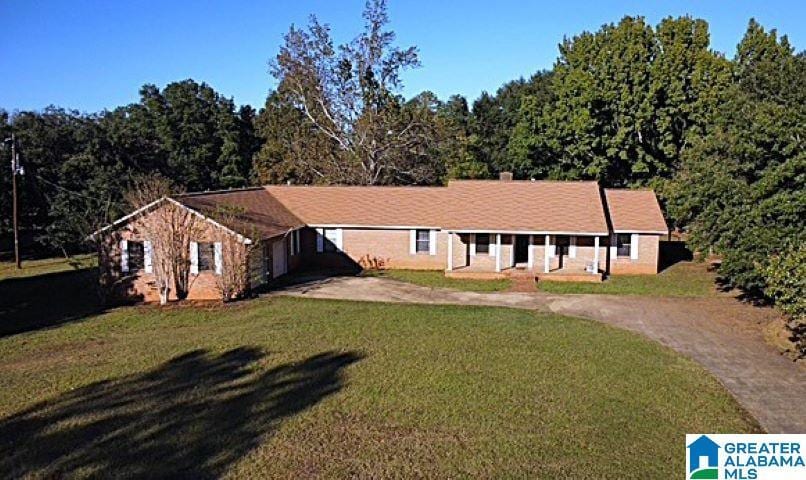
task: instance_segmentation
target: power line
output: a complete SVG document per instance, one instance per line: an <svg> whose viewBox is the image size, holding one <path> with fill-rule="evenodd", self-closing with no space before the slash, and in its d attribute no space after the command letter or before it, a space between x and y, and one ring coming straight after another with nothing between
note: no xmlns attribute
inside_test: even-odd
<svg viewBox="0 0 806 480"><path fill-rule="evenodd" d="M75 196L95 201L102 204L106 204L110 203L114 204L118 206L125 207L125 205L117 201L114 201L110 199L102 199L95 197L89 196L82 193L71 190L64 187L48 180L37 174L33 174L37 179L60 190Z"/></svg>

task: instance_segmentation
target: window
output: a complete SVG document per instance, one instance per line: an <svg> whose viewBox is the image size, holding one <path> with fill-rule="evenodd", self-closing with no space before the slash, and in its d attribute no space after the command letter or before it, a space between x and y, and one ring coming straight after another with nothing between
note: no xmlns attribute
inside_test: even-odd
<svg viewBox="0 0 806 480"><path fill-rule="evenodd" d="M594 247L594 241L595 243L594 237L586 236L580 236L576 238L576 243L577 247Z"/></svg>
<svg viewBox="0 0 806 480"><path fill-rule="evenodd" d="M336 252L338 249L338 233L337 229L324 229L323 232L324 239L324 243L323 247L325 252Z"/></svg>
<svg viewBox="0 0 806 480"><path fill-rule="evenodd" d="M416 230L416 253L430 253L430 230Z"/></svg>
<svg viewBox="0 0 806 480"><path fill-rule="evenodd" d="M489 254L490 250L490 234L476 234L475 236L476 250L476 254Z"/></svg>
<svg viewBox="0 0 806 480"><path fill-rule="evenodd" d="M296 255L301 252L300 235L300 230L296 230L291 233L290 242L291 240L291 255Z"/></svg>
<svg viewBox="0 0 806 480"><path fill-rule="evenodd" d="M128 271L131 272L139 271L144 269L144 243L137 241L127 241L128 263Z"/></svg>
<svg viewBox="0 0 806 480"><path fill-rule="evenodd" d="M198 242L198 268L199 272L204 271L213 271L215 268L215 245L211 242Z"/></svg>
<svg viewBox="0 0 806 480"><path fill-rule="evenodd" d="M631 251L631 234L617 234L617 257L630 257Z"/></svg>

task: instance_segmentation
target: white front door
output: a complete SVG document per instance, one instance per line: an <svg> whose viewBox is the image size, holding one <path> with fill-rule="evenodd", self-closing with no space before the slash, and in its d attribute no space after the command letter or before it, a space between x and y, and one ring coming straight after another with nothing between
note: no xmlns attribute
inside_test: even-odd
<svg viewBox="0 0 806 480"><path fill-rule="evenodd" d="M274 241L272 253L273 263L273 278L276 278L286 273L287 268L286 257L285 239Z"/></svg>

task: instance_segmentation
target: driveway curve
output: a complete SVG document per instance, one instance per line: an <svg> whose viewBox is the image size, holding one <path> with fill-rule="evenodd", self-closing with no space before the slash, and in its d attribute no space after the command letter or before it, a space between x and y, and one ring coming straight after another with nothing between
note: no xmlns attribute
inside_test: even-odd
<svg viewBox="0 0 806 480"><path fill-rule="evenodd" d="M695 360L717 377L734 396L760 423L769 433L806 433L806 370L787 360L765 343L760 328L751 318L757 310L728 298L669 298L599 295L560 295L516 292L478 293L425 287L388 279L372 277L333 277L314 280L280 289L271 294L315 298L406 303L498 306L529 309L588 318L642 334Z"/></svg>

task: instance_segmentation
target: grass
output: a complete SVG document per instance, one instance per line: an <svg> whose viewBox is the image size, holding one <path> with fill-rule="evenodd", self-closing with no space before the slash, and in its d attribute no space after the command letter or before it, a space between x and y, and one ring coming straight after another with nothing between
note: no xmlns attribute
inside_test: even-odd
<svg viewBox="0 0 806 480"><path fill-rule="evenodd" d="M567 282L542 282L537 286L540 291L563 294L604 294L679 297L707 297L716 295L714 274L707 271L707 264L696 262L680 262L655 275L618 275L610 277L601 283Z"/></svg>
<svg viewBox="0 0 806 480"><path fill-rule="evenodd" d="M715 379L693 362L640 336L584 320L520 310L475 307L400 305L286 298L278 297L208 308L125 307L44 329L0 337L0 477L86 477L93 476L210 478L389 477L671 478L684 470L684 450L676 446L685 432L758 432L758 427Z"/></svg>
<svg viewBox="0 0 806 480"><path fill-rule="evenodd" d="M97 254L83 254L73 256L68 259L61 257L33 260L25 260L21 262L22 268L18 270L13 262L0 262L0 280L8 278L21 278L66 271L90 268L97 265Z"/></svg>
<svg viewBox="0 0 806 480"><path fill-rule="evenodd" d="M448 288L465 291L486 292L490 292L503 291L509 289L511 285L511 279L492 279L488 280L480 279L469 279L449 278L445 276L443 271L427 270L367 270L362 272L362 275L388 278L428 287L433 288Z"/></svg>

